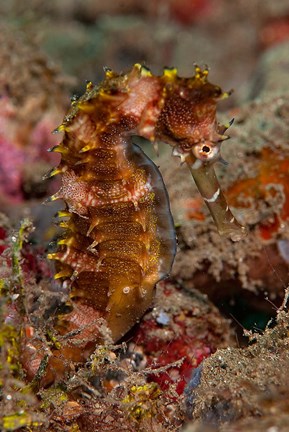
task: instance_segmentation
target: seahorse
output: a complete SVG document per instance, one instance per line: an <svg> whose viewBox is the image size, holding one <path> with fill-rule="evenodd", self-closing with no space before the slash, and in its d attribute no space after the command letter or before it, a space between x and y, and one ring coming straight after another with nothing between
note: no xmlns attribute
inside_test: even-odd
<svg viewBox="0 0 289 432"><path fill-rule="evenodd" d="M58 214L63 219L59 226L64 228L63 236L59 239L57 251L49 254L47 258L55 260L57 271L55 278L70 286L70 297L74 310L58 319L57 330L61 335L74 334L62 348L53 350L48 361L47 382L64 373L66 359L74 361L85 361L92 352L100 339L99 320L106 321L113 343L122 338L152 304L156 283L169 274L176 251L176 237L167 194L160 172L156 166L133 141L133 136L137 135L150 141L156 146L159 140L173 146L173 155L179 156L188 166L221 234L237 240L245 234L245 228L238 223L229 209L214 172L214 164L220 157L221 142L227 138L224 134L229 125L221 126L216 120L216 102L230 95L208 81L208 70L196 67L194 76L190 78L179 77L175 68L165 68L161 76L153 75L147 67L136 63L129 73L119 75L106 67L104 81L98 86L88 81L85 94L74 101L63 122L54 132L64 132L63 142L50 150L61 154L61 164L49 173L48 178L61 173L62 183L60 190L50 200L63 199L67 208ZM37 346L30 339L30 354L25 353L25 366L28 376L33 377L42 359ZM34 363L27 361L33 350L36 356Z"/></svg>

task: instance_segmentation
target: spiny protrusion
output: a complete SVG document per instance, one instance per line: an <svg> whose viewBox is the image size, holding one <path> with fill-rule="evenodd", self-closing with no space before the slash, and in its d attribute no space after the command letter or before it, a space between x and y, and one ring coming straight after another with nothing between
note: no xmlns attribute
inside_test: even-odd
<svg viewBox="0 0 289 432"><path fill-rule="evenodd" d="M233 124L235 119L233 118L229 121L228 126L229 124L228 128L229 127Z"/></svg>
<svg viewBox="0 0 289 432"><path fill-rule="evenodd" d="M66 131L67 129L65 125L63 124L60 125L52 131L52 134L55 134Z"/></svg>
<svg viewBox="0 0 289 432"><path fill-rule="evenodd" d="M186 155L180 152L178 148L177 147L173 147L172 152L172 156L177 157L179 157L181 160L180 165L182 165L186 160Z"/></svg>
<svg viewBox="0 0 289 432"><path fill-rule="evenodd" d="M230 139L230 136L226 135L225 134L225 133L233 123L234 122L234 118L233 118L227 123L222 125L218 124L218 128L219 140L217 141L221 142Z"/></svg>
<svg viewBox="0 0 289 432"><path fill-rule="evenodd" d="M104 103L116 102L118 100L122 100L123 96L122 94L116 94L108 89L104 87L103 87L98 90L98 95ZM127 90L123 89L122 91L123 93L127 92Z"/></svg>
<svg viewBox="0 0 289 432"><path fill-rule="evenodd" d="M230 136L226 135L219 135L219 137L218 142L222 142L227 140L230 139Z"/></svg>
<svg viewBox="0 0 289 432"><path fill-rule="evenodd" d="M139 63L137 63L134 65L134 69L135 69L140 73L141 77L151 77L153 76L149 68L146 66Z"/></svg>
<svg viewBox="0 0 289 432"><path fill-rule="evenodd" d="M142 77L152 77L152 74L149 68L144 65L142 65L140 71Z"/></svg>
<svg viewBox="0 0 289 432"><path fill-rule="evenodd" d="M96 256L98 253L98 252L95 248L99 243L99 241L98 240L94 240L88 247L87 250L90 252L94 253Z"/></svg>
<svg viewBox="0 0 289 432"><path fill-rule="evenodd" d="M61 210L57 212L57 217L61 218L62 217L71 217L72 215L72 213L66 210Z"/></svg>
<svg viewBox="0 0 289 432"><path fill-rule="evenodd" d="M163 70L163 77L167 80L174 80L177 76L177 68L171 67L165 67Z"/></svg>
<svg viewBox="0 0 289 432"><path fill-rule="evenodd" d="M46 180L53 177L54 176L64 172L67 170L67 167L65 166L61 167L52 168L48 173L46 173L42 178L42 180Z"/></svg>
<svg viewBox="0 0 289 432"><path fill-rule="evenodd" d="M91 91L93 89L94 85L92 81L88 80L86 82L86 91Z"/></svg>
<svg viewBox="0 0 289 432"><path fill-rule="evenodd" d="M86 235L89 236L93 230L98 224L98 221L96 220L92 220L92 222L91 222Z"/></svg>
<svg viewBox="0 0 289 432"><path fill-rule="evenodd" d="M96 149L96 145L92 143L91 143L89 144L88 144L80 149L79 152L80 153L84 153L94 149L95 147Z"/></svg>
<svg viewBox="0 0 289 432"><path fill-rule="evenodd" d="M73 94L70 99L71 103L74 104L76 103L74 102L77 102L80 96L76 94Z"/></svg>
<svg viewBox="0 0 289 432"><path fill-rule="evenodd" d="M73 166L76 167L80 165L85 165L83 164L91 163L93 159L92 159L90 155L86 156L88 157L83 158L80 160L76 162L75 162Z"/></svg>
<svg viewBox="0 0 289 432"><path fill-rule="evenodd" d="M69 269L64 269L66 270L63 270L55 274L54 277L55 280L62 278L66 278L71 277L71 276L73 272Z"/></svg>
<svg viewBox="0 0 289 432"><path fill-rule="evenodd" d="M234 118L232 118L229 122L223 125L218 124L218 131L222 136L225 133L234 122Z"/></svg>
<svg viewBox="0 0 289 432"><path fill-rule="evenodd" d="M105 76L107 79L111 78L116 75L112 70L112 69L106 66L103 67L103 68L105 75Z"/></svg>
<svg viewBox="0 0 289 432"><path fill-rule="evenodd" d="M194 78L203 82L204 83L208 82L207 81L207 79L209 72L208 67L206 67L202 70L198 65L195 65L195 74Z"/></svg>
<svg viewBox="0 0 289 432"><path fill-rule="evenodd" d="M89 102L85 101L80 101L82 102L77 102L77 107L79 110L89 114L96 110L95 109L94 105Z"/></svg>
<svg viewBox="0 0 289 432"><path fill-rule="evenodd" d="M73 237L69 237L71 238L64 238L57 241L57 245L62 245L69 246L69 247L74 245L75 243L75 241Z"/></svg>
<svg viewBox="0 0 289 432"><path fill-rule="evenodd" d="M68 152L68 149L63 146L59 145L56 145L52 147L47 150L47 152L53 152L57 153L64 154Z"/></svg>
<svg viewBox="0 0 289 432"><path fill-rule="evenodd" d="M62 196L58 193L55 194L45 199L42 203L44 205L46 205L50 203L59 199L62 199Z"/></svg>
<svg viewBox="0 0 289 432"><path fill-rule="evenodd" d="M230 90L226 92L223 92L218 98L219 100L223 100L228 98L233 92L233 89Z"/></svg>
<svg viewBox="0 0 289 432"><path fill-rule="evenodd" d="M65 229L69 229L70 227L69 223L67 222L69 221L60 221L58 224L58 226Z"/></svg>
<svg viewBox="0 0 289 432"><path fill-rule="evenodd" d="M47 253L47 258L50 260L58 260L60 259L60 255L57 253L49 253L48 255Z"/></svg>

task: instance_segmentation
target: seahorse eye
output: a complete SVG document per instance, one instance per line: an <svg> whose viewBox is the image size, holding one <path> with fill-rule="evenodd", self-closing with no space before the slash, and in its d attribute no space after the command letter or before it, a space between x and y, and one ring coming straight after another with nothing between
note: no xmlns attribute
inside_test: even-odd
<svg viewBox="0 0 289 432"><path fill-rule="evenodd" d="M207 142L198 144L193 147L192 151L195 157L200 160L206 162L212 161L216 159L219 155L219 146L217 145L212 145L211 143Z"/></svg>
<svg viewBox="0 0 289 432"><path fill-rule="evenodd" d="M205 145L202 147L202 152L205 154L209 154L211 150L211 148L209 146Z"/></svg>

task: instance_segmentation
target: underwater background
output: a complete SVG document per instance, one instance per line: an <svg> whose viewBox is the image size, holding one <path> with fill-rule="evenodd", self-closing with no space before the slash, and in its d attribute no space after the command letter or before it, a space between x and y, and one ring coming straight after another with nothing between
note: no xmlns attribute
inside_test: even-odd
<svg viewBox="0 0 289 432"><path fill-rule="evenodd" d="M84 432L124 430L131 431L252 431L285 432L289 430L289 395L287 385L289 316L287 312L289 249L289 1L251 0L127 0L102 2L98 0L21 0L0 1L0 287L1 291L0 322L0 424L3 431L51 431ZM148 67L154 75L162 76L164 67L176 67L180 77L192 77L195 72L195 64L209 68L209 81L232 93L229 98L218 103L217 120L222 125L234 120L227 133L231 137L222 144L222 157L226 163L216 163L216 169L221 187L235 216L248 230L247 237L237 242L221 237L186 167L160 142L158 156L149 142L136 136L135 141L160 168L168 193L178 241L176 258L169 279L159 282L153 306L127 335L116 344L109 342L99 345L86 363L74 366L67 376L46 387L40 383L50 354L65 343L55 330L55 322L69 310L68 289L52 281L55 270L47 258L60 234L55 215L63 207L63 203L42 204L59 189L60 178L42 179L60 160L58 153L46 151L61 142L61 136L50 133L60 124L71 103L84 93L88 82L99 83L105 78L104 66L120 74L129 72L136 62ZM23 359L23 351L31 338L46 343L47 353L30 383L24 368L31 360L31 352Z"/></svg>

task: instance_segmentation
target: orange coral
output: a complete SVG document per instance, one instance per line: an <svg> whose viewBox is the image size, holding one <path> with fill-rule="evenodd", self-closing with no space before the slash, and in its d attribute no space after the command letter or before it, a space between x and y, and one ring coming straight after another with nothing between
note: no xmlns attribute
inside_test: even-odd
<svg viewBox="0 0 289 432"><path fill-rule="evenodd" d="M254 177L244 179L237 181L227 190L226 195L230 204L235 207L249 207L251 198L259 200L265 200L276 195L276 186L281 188L284 195L284 201L281 210L276 209L273 218L268 219L260 222L259 227L260 236L265 240L270 239L278 230L282 221L288 220L289 216L289 157L280 149L264 147L261 152L259 160L255 166L256 174Z"/></svg>

